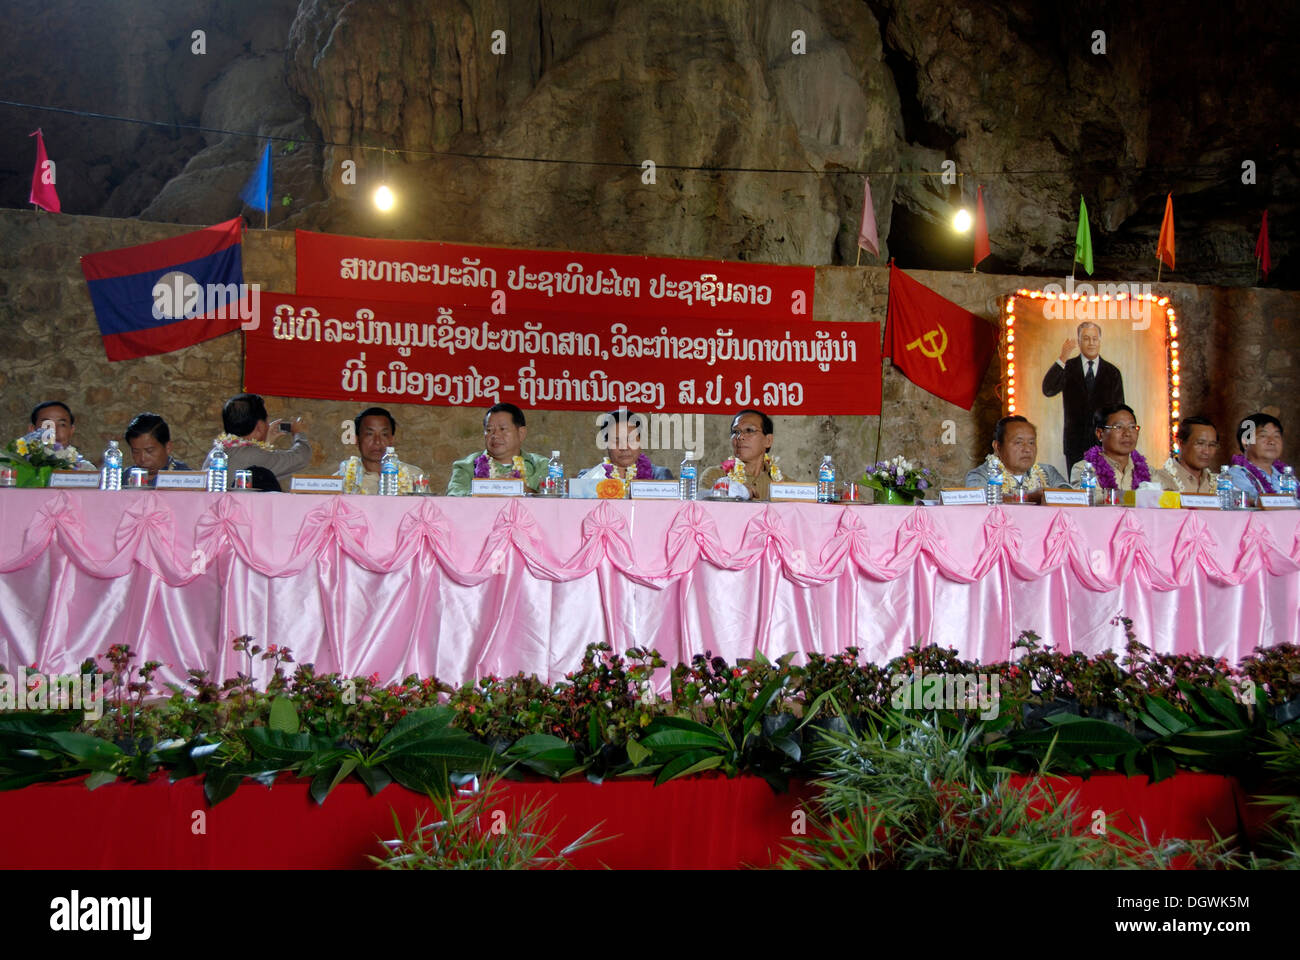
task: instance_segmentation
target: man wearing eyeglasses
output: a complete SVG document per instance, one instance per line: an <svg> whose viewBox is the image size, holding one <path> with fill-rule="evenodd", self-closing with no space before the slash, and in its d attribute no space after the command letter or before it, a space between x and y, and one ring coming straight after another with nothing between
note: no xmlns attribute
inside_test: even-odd
<svg viewBox="0 0 1300 960"><path fill-rule="evenodd" d="M1062 441L1066 456L1067 471L1072 472L1074 466L1094 443L1093 412L1104 406L1125 403L1122 377L1118 368L1100 357L1101 327L1093 322L1082 322L1076 328L1077 339L1067 339L1064 343L1059 358L1046 373L1042 385L1043 396L1052 397L1062 393L1063 425ZM1080 355L1071 357L1077 347Z"/></svg>
<svg viewBox="0 0 1300 960"><path fill-rule="evenodd" d="M1216 429L1210 420L1200 416L1181 419L1177 434L1179 445L1179 456L1169 458L1161 470L1157 471L1154 478L1164 489L1195 494L1216 494L1216 477L1209 467L1219 448Z"/></svg>
<svg viewBox="0 0 1300 960"><path fill-rule="evenodd" d="M703 473L699 485L702 496L708 496L714 485L724 478L745 484L751 499L764 500L769 499L771 482L783 480L778 462L769 454L773 444L773 422L768 415L757 410L741 410L733 419L730 436L733 456L723 461L721 465L710 468Z"/></svg>
<svg viewBox="0 0 1300 960"><path fill-rule="evenodd" d="M1078 487L1085 464L1091 463L1096 471L1098 497L1102 490L1117 489L1121 491L1136 490L1141 483L1152 480L1152 473L1144 457L1136 450L1140 429L1133 410L1125 404L1112 404L1098 409L1094 415L1094 433L1098 443L1084 452L1084 456L1071 470L1071 483Z"/></svg>

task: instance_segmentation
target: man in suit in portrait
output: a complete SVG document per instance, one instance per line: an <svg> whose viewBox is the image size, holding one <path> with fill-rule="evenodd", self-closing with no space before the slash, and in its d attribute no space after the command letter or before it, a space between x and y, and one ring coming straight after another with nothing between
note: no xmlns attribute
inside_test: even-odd
<svg viewBox="0 0 1300 960"><path fill-rule="evenodd" d="M1077 328L1077 339L1067 339L1063 344L1060 356L1044 377L1042 387L1043 395L1049 398L1063 393L1063 447L1066 452L1066 475L1096 441L1092 429L1093 411L1107 405L1124 403L1122 376L1118 368L1100 357L1101 329L1097 323L1084 321ZM1080 355L1072 356L1077 347Z"/></svg>

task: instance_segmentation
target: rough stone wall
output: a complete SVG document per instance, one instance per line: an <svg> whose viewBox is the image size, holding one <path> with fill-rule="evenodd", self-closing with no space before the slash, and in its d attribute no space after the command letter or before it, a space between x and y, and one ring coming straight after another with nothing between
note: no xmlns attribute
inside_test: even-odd
<svg viewBox="0 0 1300 960"><path fill-rule="evenodd" d="M76 444L97 463L109 438L120 437L130 417L148 408L163 415L172 426L178 456L198 465L219 428L221 402L241 388L241 336L229 335L170 354L116 363L106 361L78 260L79 255L165 238L193 229L175 225L0 210L0 434L16 435L26 429L30 408L40 399L65 399L78 417ZM1182 321L1184 412L1206 412L1226 431L1244 414L1260 408L1279 415L1299 444L1300 334L1295 324L1300 294L1258 289L1228 289L1171 284L1167 288ZM975 408L968 413L923 392L890 368L885 371L882 457L902 453L932 466L948 483L957 483L982 456L1001 408L995 391L1000 367L991 364ZM859 470L875 453L877 417L776 417L776 448L789 475L811 479L822 454L831 452L842 470ZM400 453L428 470L434 490L444 489L451 461L481 446L481 410L395 404ZM829 321L884 320L889 278L885 267L821 267L817 269L814 318ZM529 411L531 450L562 449L570 471L596 462L594 413ZM939 293L993 321L1003 294L1042 282L1023 277L921 271L913 276ZM330 401L267 398L271 416L303 415L318 449L315 467L326 473L349 451L339 443L340 423L358 412L354 406ZM293 235L287 232L249 231L244 242L245 279L270 291L294 291ZM714 462L729 450L726 417L707 417L704 424L704 458ZM677 467L684 451L675 448L655 455L655 461ZM955 444L942 443L945 420L955 422ZM1166 450L1147 450L1149 456L1163 460Z"/></svg>
<svg viewBox="0 0 1300 960"><path fill-rule="evenodd" d="M976 182L985 185L993 256L984 269L1051 274L1069 267L1080 192L1089 199L1099 277L1146 281L1167 190L1176 195L1179 279L1250 286L1260 211L1270 211L1274 289L1300 286L1294 248L1300 150L1294 83L1300 4L1200 2L1049 4L1010 0L654 0L202 0L8 0L0 57L5 99L150 121L152 126L22 108L0 108L0 206L24 207L34 153L28 132L43 125L65 211L181 223L217 223L244 210L238 196L268 135L293 138L303 146L276 141L271 224L352 233L783 263L854 263L862 177L847 170L875 171L872 184L881 238L904 265L959 269L971 246L946 229L960 194L933 175L945 159L958 164L968 205ZM398 211L380 218L367 200L381 176L403 197ZM656 185L641 183L641 161L660 164ZM168 122L245 132L238 137L169 126ZM356 183L344 182L343 162L357 163ZM193 50L194 30L205 31L205 52ZM509 49L491 50L498 29ZM807 49L792 51L796 29Z"/></svg>

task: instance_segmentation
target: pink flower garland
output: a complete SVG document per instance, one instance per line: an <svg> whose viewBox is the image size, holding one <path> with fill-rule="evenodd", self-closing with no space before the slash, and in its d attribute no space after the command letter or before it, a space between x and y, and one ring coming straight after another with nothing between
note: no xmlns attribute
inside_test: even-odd
<svg viewBox="0 0 1300 960"><path fill-rule="evenodd" d="M1266 475L1243 454L1233 455L1230 461L1232 465L1244 467L1251 475L1264 493L1275 493L1274 488ZM1273 469L1280 474L1285 470L1287 464L1279 459L1273 461Z"/></svg>
<svg viewBox="0 0 1300 960"><path fill-rule="evenodd" d="M484 453L479 455L474 462L474 477L479 478L489 478L491 475L487 455ZM518 469L512 469L508 476L512 478L522 478Z"/></svg>
<svg viewBox="0 0 1300 960"><path fill-rule="evenodd" d="M649 457L645 454L640 454L636 461L636 471L634 479L644 480L649 479L653 479L654 469ZM608 462L603 464L605 475L607 478L613 476L614 465Z"/></svg>
<svg viewBox="0 0 1300 960"><path fill-rule="evenodd" d="M1099 489L1116 489L1118 484L1114 469L1104 455L1100 445L1094 445L1085 454L1084 459L1093 466L1097 474ZM1135 491L1142 482L1150 481L1151 475L1147 460L1135 450L1130 455L1133 462L1133 470L1131 486Z"/></svg>

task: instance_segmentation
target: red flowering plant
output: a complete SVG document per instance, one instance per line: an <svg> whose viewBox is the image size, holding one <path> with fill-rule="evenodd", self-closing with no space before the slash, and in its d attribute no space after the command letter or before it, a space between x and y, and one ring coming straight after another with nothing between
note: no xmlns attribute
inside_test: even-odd
<svg viewBox="0 0 1300 960"><path fill-rule="evenodd" d="M562 735L565 731L559 705L552 701L550 686L534 676L522 672L508 677L490 675L452 690L448 703L457 712L453 723L486 743L505 749L522 737L537 734Z"/></svg>
<svg viewBox="0 0 1300 960"><path fill-rule="evenodd" d="M119 643L110 646L102 658L108 662L107 683L112 687L112 697L106 697L103 714L96 726L97 733L111 737L127 752L137 752L142 745L147 750L159 732L160 720L154 712L145 710L145 697L154 692L153 680L162 663L155 660L147 661L135 671L136 679L132 679L135 655L127 644ZM102 672L96 659L92 658L82 663L81 672L84 676Z"/></svg>
<svg viewBox="0 0 1300 960"><path fill-rule="evenodd" d="M1243 660L1240 667L1240 674L1258 686L1270 704L1274 718L1281 723L1290 723L1300 718L1300 645L1286 643L1271 647L1257 647L1254 652Z"/></svg>
<svg viewBox="0 0 1300 960"><path fill-rule="evenodd" d="M599 779L626 763L636 748L628 746L655 718L673 706L658 698L653 689L654 672L667 666L657 651L630 647L624 656L615 655L608 643L587 645L580 669L566 675L565 680L555 685L552 695L557 710L551 721L554 735L572 745L578 762L587 764L589 778Z"/></svg>
<svg viewBox="0 0 1300 960"><path fill-rule="evenodd" d="M740 659L733 665L707 651L702 655L695 655L689 665L680 664L672 670L671 687L675 714L708 724L715 719L729 725L737 721L741 714L747 713L762 691L775 679L782 680L782 687L786 686L795 673L791 666L792 654L786 654L773 663L761 654L752 659ZM781 712L785 700L774 697L766 704L765 711L772 714Z"/></svg>
<svg viewBox="0 0 1300 960"><path fill-rule="evenodd" d="M812 720L827 709L854 715L884 709L888 704L890 687L886 670L876 664L859 662L860 648L850 647L837 654L810 653L805 666L797 671L792 686L791 709L805 720Z"/></svg>

